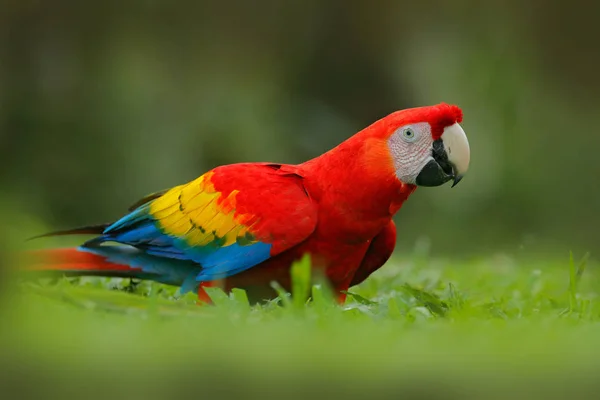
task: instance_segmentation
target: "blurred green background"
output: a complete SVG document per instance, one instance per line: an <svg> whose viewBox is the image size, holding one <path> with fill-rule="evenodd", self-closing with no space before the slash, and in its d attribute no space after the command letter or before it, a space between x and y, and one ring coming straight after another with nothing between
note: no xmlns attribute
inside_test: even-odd
<svg viewBox="0 0 600 400"><path fill-rule="evenodd" d="M600 196L597 123L600 56L595 32L600 4L580 0L547 2L440 0L412 1L145 1L0 0L0 264L9 248L22 246L26 237L49 230L112 221L142 195L191 180L216 165L249 161L300 162L319 155L374 121L398 109L445 102L458 104L464 111L463 125L472 146L471 170L458 187L420 188L397 215L399 257L356 289L376 305L350 303L344 307L308 306L299 311L276 307L239 310L235 304L189 311L186 301L168 299L167 316L155 314L159 308L151 298L121 293L118 284L96 280L25 286L8 284L0 267L0 391L24 395L45 391L45 398L73 396L168 398L182 394L258 397L314 398L332 393L345 398L405 397L419 393L425 398L530 398L541 397L596 398L599 347L598 262L591 259L579 290L575 283L584 271L568 267L568 251L573 249L577 261L586 250L597 257ZM400 291L406 282L438 295L450 304L450 318L428 314L419 298ZM32 247L53 245L52 240L29 242ZM61 386L64 396L44 390L50 386ZM532 262L512 262L517 256L532 257Z"/></svg>
<svg viewBox="0 0 600 400"><path fill-rule="evenodd" d="M0 25L0 203L9 237L22 239L23 226L35 219L45 228L61 228L110 221L120 216L129 204L148 193L188 181L217 165L245 161L301 162L321 154L370 123L398 109L443 102L456 103L464 109L464 127L472 144L471 172L457 188L420 188L397 216L400 252L423 242L436 255L468 256L492 252L567 254L568 250L593 252L597 246L600 165L597 154L600 142L594 122L600 105L597 43L593 31L599 6L578 1L565 2L389 1L378 2L305 0L301 2L135 1L80 2L66 1L3 0Z"/></svg>

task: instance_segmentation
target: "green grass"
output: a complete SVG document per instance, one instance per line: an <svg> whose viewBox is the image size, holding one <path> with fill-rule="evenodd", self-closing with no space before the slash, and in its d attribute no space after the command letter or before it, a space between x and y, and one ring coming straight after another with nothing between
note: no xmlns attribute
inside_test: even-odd
<svg viewBox="0 0 600 400"><path fill-rule="evenodd" d="M361 285L351 289L345 306L336 305L322 285L311 285L308 262L296 264L292 299L282 292L279 300L250 307L242 290L227 295L216 289L210 293L216 306L197 307L193 295L178 298L174 288L144 282L133 286L126 280L91 278L14 282L3 301L1 344L8 377L29 372L63 395L79 384L96 382L99 387L111 386L114 396L172 397L196 387L205 395L263 397L272 392L282 398L327 395L367 397L387 393L404 399L415 395L444 398L506 398L510 395L582 397L594 388L600 357L600 282L596 264L583 259L550 261L516 261L504 256L463 262L422 258L395 259ZM25 390L46 387L29 385ZM303 297L312 292L312 302Z"/></svg>

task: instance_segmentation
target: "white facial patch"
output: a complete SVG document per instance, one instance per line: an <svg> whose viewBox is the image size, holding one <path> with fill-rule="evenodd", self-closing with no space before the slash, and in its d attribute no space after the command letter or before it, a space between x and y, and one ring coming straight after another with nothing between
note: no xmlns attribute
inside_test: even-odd
<svg viewBox="0 0 600 400"><path fill-rule="evenodd" d="M432 151L433 139L431 133L431 128L428 123L422 122L403 126L399 128L392 134L388 140L388 145L393 158L396 175L400 181L410 184L414 184L418 175L426 164L432 159Z"/></svg>

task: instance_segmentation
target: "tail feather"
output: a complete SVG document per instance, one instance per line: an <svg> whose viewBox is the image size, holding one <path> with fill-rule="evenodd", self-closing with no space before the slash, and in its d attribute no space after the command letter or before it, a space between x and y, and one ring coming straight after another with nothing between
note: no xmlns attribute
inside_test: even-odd
<svg viewBox="0 0 600 400"><path fill-rule="evenodd" d="M56 249L36 250L28 252L24 267L26 271L47 274L59 274L69 276L97 276L144 279L171 285L181 286L182 295L188 291L196 291L199 283L195 279L201 268L198 264L185 260L170 259L147 254L142 250L126 246L97 246L95 247L80 247Z"/></svg>
<svg viewBox="0 0 600 400"><path fill-rule="evenodd" d="M39 235L29 238L29 240L32 240L46 237L83 234L88 235L101 235L104 231L111 224L101 224L97 225L93 225L72 229L51 232Z"/></svg>
<svg viewBox="0 0 600 400"><path fill-rule="evenodd" d="M133 268L128 265L110 261L104 256L90 252L82 251L78 248L65 248L63 249L37 250L29 252L29 257L26 266L26 270L30 271L63 273L72 276L94 275L103 276L136 277L142 272L141 268Z"/></svg>

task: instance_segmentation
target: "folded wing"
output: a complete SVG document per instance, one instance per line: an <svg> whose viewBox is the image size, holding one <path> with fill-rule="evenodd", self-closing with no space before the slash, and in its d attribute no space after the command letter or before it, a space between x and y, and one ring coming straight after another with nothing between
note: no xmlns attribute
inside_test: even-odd
<svg viewBox="0 0 600 400"><path fill-rule="evenodd" d="M88 247L111 241L133 246L150 255L169 259L190 261L199 265L200 269L196 281L209 281L228 277L250 268L301 243L314 231L317 223L317 208L303 186L303 177L288 167L274 164L235 164L216 168L192 182L171 189L141 204L124 217L106 228L101 236L89 242Z"/></svg>

